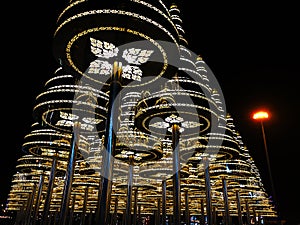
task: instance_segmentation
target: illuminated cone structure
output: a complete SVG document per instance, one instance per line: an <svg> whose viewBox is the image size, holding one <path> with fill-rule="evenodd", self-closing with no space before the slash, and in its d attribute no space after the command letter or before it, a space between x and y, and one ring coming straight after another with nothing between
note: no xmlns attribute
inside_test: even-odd
<svg viewBox="0 0 300 225"><path fill-rule="evenodd" d="M11 190L8 197L7 210L13 212L16 222L23 225L36 224L122 224L127 225L150 224L189 224L196 222L210 225L220 223L250 224L257 217L261 223L266 218L275 218L276 214L264 190L259 173L231 118L226 112L220 89L212 73L201 57L188 49L179 9L176 5L161 1L118 0L108 1L85 0L66 3L66 7L59 16L53 39L53 54L59 65L52 77L46 82L43 91L37 96L33 111L34 123L29 134L25 136L22 148L25 154L18 160L17 173L13 176Z"/></svg>

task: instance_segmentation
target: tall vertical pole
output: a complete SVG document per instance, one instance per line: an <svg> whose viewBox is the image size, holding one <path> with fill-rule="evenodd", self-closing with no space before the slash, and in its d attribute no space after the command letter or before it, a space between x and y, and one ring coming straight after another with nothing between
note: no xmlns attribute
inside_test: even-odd
<svg viewBox="0 0 300 225"><path fill-rule="evenodd" d="M166 179L167 178L163 177L162 184L162 225L166 225Z"/></svg>
<svg viewBox="0 0 300 225"><path fill-rule="evenodd" d="M209 161L207 157L205 157L203 158L204 168L205 182L206 200L206 205L207 223L208 225L212 225L212 211L211 194L211 186L210 182L209 165Z"/></svg>
<svg viewBox="0 0 300 225"><path fill-rule="evenodd" d="M130 155L129 158L129 167L127 191L127 195L126 210L126 216L125 225L131 225L131 220L132 214L131 216L132 206L132 196L133 178L133 155Z"/></svg>
<svg viewBox="0 0 300 225"><path fill-rule="evenodd" d="M273 181L273 177L272 176L270 163L268 151L266 139L265 132L263 124L263 121L262 120L260 121L261 125L262 133L264 145L265 154L267 163L269 177L270 181L271 189L273 195L273 199L275 208L277 208L276 205L277 207L277 202L275 190Z"/></svg>
<svg viewBox="0 0 300 225"><path fill-rule="evenodd" d="M46 196L45 200L43 213L42 218L42 222L43 220L46 225L49 218L50 204L53 190L54 182L57 166L57 156L55 155L52 160L53 160L52 163L51 172L50 172L48 184Z"/></svg>
<svg viewBox="0 0 300 225"><path fill-rule="evenodd" d="M114 62L113 67L113 71L111 79L110 88L108 107L108 112L105 131L105 137L104 144L105 148L103 154L102 169L101 167L102 173L102 177L100 187L101 192L100 205L99 215L97 215L98 220L96 223L100 225L108 224L107 221L110 206L111 190L112 186L113 168L113 157L115 149L116 143L116 134L114 130L117 126L118 110L119 110L118 103L116 99L121 89L121 76L122 68L120 62Z"/></svg>
<svg viewBox="0 0 300 225"><path fill-rule="evenodd" d="M65 225L67 220L67 216L69 207L72 184L75 166L75 161L78 149L79 139L79 133L80 123L76 122L74 125L71 143L71 148L69 156L69 160L66 172L66 178L64 186L62 200L60 216L60 221L59 225Z"/></svg>
<svg viewBox="0 0 300 225"><path fill-rule="evenodd" d="M37 186L36 182L33 187L33 189L29 196L27 203L26 210L24 225L28 225L30 224L31 216L32 209L35 195L36 190Z"/></svg>
<svg viewBox="0 0 300 225"><path fill-rule="evenodd" d="M17 212L15 220L15 224L13 225L17 225L21 224L22 220L23 221L25 213L26 203L24 200L21 204L22 204L20 210L18 211Z"/></svg>
<svg viewBox="0 0 300 225"><path fill-rule="evenodd" d="M82 212L81 217L80 225L84 225L85 224L86 214L87 207L88 195L88 191L89 189L87 185L85 188L84 198L83 207L83 208Z"/></svg>
<svg viewBox="0 0 300 225"><path fill-rule="evenodd" d="M225 225L230 225L230 219L229 210L228 197L227 186L227 182L225 177L222 177L223 193L224 206L225 218Z"/></svg>
<svg viewBox="0 0 300 225"><path fill-rule="evenodd" d="M158 225L162 224L160 223L161 219L160 215L161 207L161 200L162 199L158 198L157 209L157 220L156 224Z"/></svg>
<svg viewBox="0 0 300 225"><path fill-rule="evenodd" d="M133 225L137 225L137 212L138 204L137 206L138 198L138 188L136 188L134 194L134 206L133 221Z"/></svg>
<svg viewBox="0 0 300 225"><path fill-rule="evenodd" d="M39 209L40 203L42 192L44 181L44 169L42 173L40 176L40 178L38 186L38 191L36 199L35 208L33 218L33 225L35 225L39 217L38 215L39 213Z"/></svg>
<svg viewBox="0 0 300 225"><path fill-rule="evenodd" d="M98 196L97 208L95 213L95 217L94 220L95 224L99 224L100 216L100 207L101 209L100 205L101 203L100 199L101 201L102 189L102 183L103 177L101 173L100 174L99 181Z"/></svg>
<svg viewBox="0 0 300 225"><path fill-rule="evenodd" d="M185 192L185 217L186 225L190 225L190 219L189 206L189 202L188 189L186 189Z"/></svg>
<svg viewBox="0 0 300 225"><path fill-rule="evenodd" d="M154 223L155 225L159 225L161 224L160 221L160 207L161 201L159 197L157 203L157 208L158 209L154 210Z"/></svg>
<svg viewBox="0 0 300 225"><path fill-rule="evenodd" d="M236 190L236 199L237 203L238 217L238 225L243 225L242 216L241 205L240 201L240 197L239 190Z"/></svg>
<svg viewBox="0 0 300 225"><path fill-rule="evenodd" d="M181 201L180 184L180 170L179 151L179 124L175 123L173 124L172 125L172 138L173 158L173 204L174 210L173 208L174 214L174 225L180 225L180 218L181 214L180 210L181 206L180 201Z"/></svg>

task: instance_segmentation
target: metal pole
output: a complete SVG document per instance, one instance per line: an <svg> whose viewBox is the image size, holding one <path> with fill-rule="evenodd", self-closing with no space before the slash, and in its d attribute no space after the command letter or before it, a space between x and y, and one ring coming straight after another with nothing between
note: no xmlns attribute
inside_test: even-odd
<svg viewBox="0 0 300 225"><path fill-rule="evenodd" d="M36 199L35 208L33 218L33 225L35 225L38 219L39 209L40 203L42 192L44 181L44 170L40 176L39 184L38 187L38 191Z"/></svg>
<svg viewBox="0 0 300 225"><path fill-rule="evenodd" d="M134 206L133 221L133 225L136 225L137 223L137 210L138 204L137 206L138 194L138 188L136 188L134 194Z"/></svg>
<svg viewBox="0 0 300 225"><path fill-rule="evenodd" d="M160 225L160 219L161 221L160 216L160 212L161 204L161 200L162 199L158 198L157 209L157 219L156 224L159 225Z"/></svg>
<svg viewBox="0 0 300 225"><path fill-rule="evenodd" d="M43 213L42 220L46 225L48 220L50 207L51 198L53 190L54 182L57 166L57 158L55 155L53 158L51 170L49 177L48 185L47 190L47 192L45 200Z"/></svg>
<svg viewBox="0 0 300 225"><path fill-rule="evenodd" d="M100 206L100 214L96 217L100 220L96 222L100 225L108 224L107 221L110 206L111 190L112 186L113 166L113 157L115 149L116 143L116 134L114 130L117 128L117 124L118 112L119 108L116 99L121 89L121 72L122 74L121 64L115 61L113 67L113 72L111 81L110 86L110 90L108 108L108 112L106 124L104 144L105 148L103 156L102 173L102 182L100 186L101 191Z"/></svg>
<svg viewBox="0 0 300 225"><path fill-rule="evenodd" d="M180 200L181 202L180 183L180 171L179 152L179 125L175 123L173 124L172 125L172 138L173 158L173 197L174 217L174 225L180 225L180 219L181 213L180 211L181 207Z"/></svg>
<svg viewBox="0 0 300 225"><path fill-rule="evenodd" d="M75 166L75 161L78 148L79 136L79 132L80 124L81 123L77 122L74 124L74 128L72 136L71 149L69 156L69 160L66 172L66 178L64 186L62 201L61 208L60 221L59 225L64 225L66 224L68 211L72 186L73 177Z"/></svg>
<svg viewBox="0 0 300 225"><path fill-rule="evenodd" d="M125 225L131 225L131 220L132 214L131 216L132 206L132 196L133 178L133 155L130 155L129 158L129 172L128 177L127 194L126 212L126 216Z"/></svg>
<svg viewBox="0 0 300 225"><path fill-rule="evenodd" d="M236 190L236 197L237 203L238 217L238 225L243 225L242 218L241 206L240 199L240 195L238 190Z"/></svg>
<svg viewBox="0 0 300 225"><path fill-rule="evenodd" d="M227 186L227 182L225 178L226 177L222 177L223 191L224 206L225 214L225 223L226 225L230 225L230 221L229 208L228 199Z"/></svg>
<svg viewBox="0 0 300 225"><path fill-rule="evenodd" d="M152 223L152 224L156 225L160 225L158 223L158 210L156 209L154 210L153 211L153 215L151 220L153 220Z"/></svg>
<svg viewBox="0 0 300 225"><path fill-rule="evenodd" d="M189 201L188 190L185 190L185 217L186 225L190 225L190 220L189 205Z"/></svg>
<svg viewBox="0 0 300 225"><path fill-rule="evenodd" d="M98 197L97 208L95 214L95 224L99 224L100 216L100 208L102 191L102 183L103 177L100 173L99 182Z"/></svg>
<svg viewBox="0 0 300 225"><path fill-rule="evenodd" d="M263 121L261 121L262 136L263 136L264 147L265 153L267 164L269 176L271 187L272 192L273 196L274 205L276 208L277 202L276 195L273 181L273 177L272 176L270 163L268 151L266 139L263 123Z"/></svg>
<svg viewBox="0 0 300 225"><path fill-rule="evenodd" d="M162 181L162 225L166 225L166 180L165 177Z"/></svg>
<svg viewBox="0 0 300 225"><path fill-rule="evenodd" d="M203 159L204 167L205 181L206 199L206 205L207 223L208 225L212 225L212 211L211 194L211 186L210 182L209 165L209 161L207 157L204 157Z"/></svg>
<svg viewBox="0 0 300 225"><path fill-rule="evenodd" d="M21 221L23 221L25 213L26 202L24 201L23 200L22 205L19 211L17 211L15 222L15 224L13 225L20 225L21 223Z"/></svg>
<svg viewBox="0 0 300 225"><path fill-rule="evenodd" d="M35 183L33 187L33 189L29 196L28 201L26 208L26 212L25 217L24 225L29 225L30 223L31 217L31 213L33 205L35 193L36 192L37 184Z"/></svg>
<svg viewBox="0 0 300 225"><path fill-rule="evenodd" d="M87 207L88 195L88 189L89 189L87 185L85 188L84 200L83 205L83 210L81 216L81 220L80 225L84 225L85 224L86 212Z"/></svg>

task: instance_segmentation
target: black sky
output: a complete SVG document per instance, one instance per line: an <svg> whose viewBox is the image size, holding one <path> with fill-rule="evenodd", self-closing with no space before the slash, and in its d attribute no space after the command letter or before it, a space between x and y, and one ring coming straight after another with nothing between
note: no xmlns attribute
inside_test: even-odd
<svg viewBox="0 0 300 225"><path fill-rule="evenodd" d="M270 121L264 122L273 178L277 195L281 217L287 220L287 225L295 225L300 223L299 175L299 117L300 113L299 86L299 17L296 5L287 1L281 2L267 2L263 4L254 1L235 3L211 1L204 3L197 1L186 1L182 6L183 24L191 51L201 55L218 80L225 98L227 111L234 119L236 128L241 133L243 140L260 171L267 190L270 191L269 179L267 170L260 125L250 119L251 111L263 106L272 113ZM40 92L44 83L52 74L54 66L51 49L51 42L56 16L61 6L52 6L59 0L51 1L23 1L17 4L10 2L5 10L11 13L10 17L2 18L3 23L2 32L2 82L1 95L2 105L1 109L2 125L1 139L2 147L0 161L0 200L3 204L6 200L12 176L15 172L16 161L20 156L24 136L29 132L32 121L32 110L35 98Z"/></svg>

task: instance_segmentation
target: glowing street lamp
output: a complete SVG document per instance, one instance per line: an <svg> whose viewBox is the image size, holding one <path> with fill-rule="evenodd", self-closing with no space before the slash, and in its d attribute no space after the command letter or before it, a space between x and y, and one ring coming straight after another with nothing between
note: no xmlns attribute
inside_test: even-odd
<svg viewBox="0 0 300 225"><path fill-rule="evenodd" d="M259 120L262 121L269 118L269 113L265 111L257 111L259 112L255 112L253 115L253 119L255 120Z"/></svg>
<svg viewBox="0 0 300 225"><path fill-rule="evenodd" d="M267 162L268 170L270 181L271 187L272 189L273 199L276 204L275 192L274 183L273 185L273 180L271 172L270 162L269 158L267 145L266 140L266 139L263 122L264 121L268 119L269 119L270 116L268 112L263 110L261 110L254 113L253 112L252 118L257 121L260 121L262 132L262 133L264 144L265 153ZM276 205L275 203L274 205Z"/></svg>

